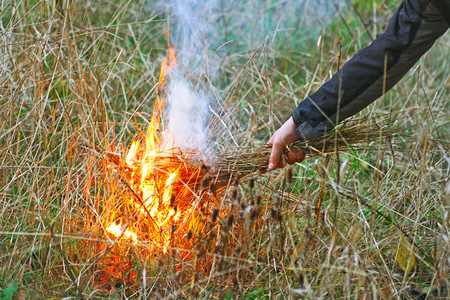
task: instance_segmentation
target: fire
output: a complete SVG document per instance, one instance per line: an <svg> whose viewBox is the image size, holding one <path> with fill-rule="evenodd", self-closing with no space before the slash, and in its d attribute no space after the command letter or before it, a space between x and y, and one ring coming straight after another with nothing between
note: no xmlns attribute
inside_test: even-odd
<svg viewBox="0 0 450 300"><path fill-rule="evenodd" d="M114 222L113 221L107 229L105 230L117 237L122 236L122 235L131 240L136 244L138 240L137 235L129 230L124 228L124 229L119 225L118 225Z"/></svg>
<svg viewBox="0 0 450 300"><path fill-rule="evenodd" d="M183 161L189 156L178 149L163 149L162 143L163 137L160 131L161 117L165 102L165 97L160 97L160 90L164 88L168 72L174 68L176 64L175 49L170 47L167 55L162 62L154 108L145 136L134 139L126 154L124 159L115 157L116 171L126 183L132 194L124 200L124 206L133 214L127 216L130 226L124 228L113 220L105 230L114 237L127 239L136 244L152 244L166 253L171 244L171 236L175 229L181 228L185 234L188 230L194 209L198 209L198 200L192 193L190 182L196 183L201 175L201 169L187 165Z"/></svg>

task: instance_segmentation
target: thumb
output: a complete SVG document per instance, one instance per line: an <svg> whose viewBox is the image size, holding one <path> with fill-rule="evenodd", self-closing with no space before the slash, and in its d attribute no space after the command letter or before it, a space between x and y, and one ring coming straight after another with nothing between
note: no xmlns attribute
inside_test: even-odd
<svg viewBox="0 0 450 300"><path fill-rule="evenodd" d="M272 146L272 148L269 160L269 164L268 169L271 171L277 168L279 165L282 159L281 157L282 155L283 147L278 143L273 143Z"/></svg>

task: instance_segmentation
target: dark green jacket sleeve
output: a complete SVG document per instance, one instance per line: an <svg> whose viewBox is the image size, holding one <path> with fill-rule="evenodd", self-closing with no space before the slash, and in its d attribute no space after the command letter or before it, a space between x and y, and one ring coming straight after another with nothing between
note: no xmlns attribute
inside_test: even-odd
<svg viewBox="0 0 450 300"><path fill-rule="evenodd" d="M404 0L391 19L386 30L378 35L374 41L355 55L327 82L320 87L316 92L304 99L294 111L292 115L298 130L302 137L307 140L323 136L328 131L341 121L357 113L394 86L404 75L449 27L448 20L449 20L448 9L450 0Z"/></svg>

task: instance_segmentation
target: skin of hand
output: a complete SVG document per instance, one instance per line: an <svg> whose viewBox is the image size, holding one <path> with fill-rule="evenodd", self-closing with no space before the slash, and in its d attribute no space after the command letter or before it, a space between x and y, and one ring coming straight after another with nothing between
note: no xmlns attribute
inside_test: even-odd
<svg viewBox="0 0 450 300"><path fill-rule="evenodd" d="M302 162L306 158L302 150L298 148L296 149L290 149L285 155L283 152L287 146L298 140L300 136L296 129L296 125L291 116L272 136L269 140L267 144L272 145L271 155L269 161L268 170L271 171L277 168L281 168L285 166L286 162L291 165L297 162L298 163Z"/></svg>

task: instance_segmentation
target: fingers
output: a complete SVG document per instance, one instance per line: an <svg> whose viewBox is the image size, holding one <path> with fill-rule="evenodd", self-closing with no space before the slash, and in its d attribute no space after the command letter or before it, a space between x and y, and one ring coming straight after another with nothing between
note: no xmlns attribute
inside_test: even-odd
<svg viewBox="0 0 450 300"><path fill-rule="evenodd" d="M283 152L287 146L291 144L301 137L300 136L296 129L296 126L291 116L272 136L267 143L272 146L272 148L269 160L268 170L270 171L275 169L284 167L286 163L292 164L296 162L300 162L304 159L304 155L301 149L291 149L287 154L283 154Z"/></svg>
<svg viewBox="0 0 450 300"><path fill-rule="evenodd" d="M292 151L290 151L286 154L287 158L287 162L289 165L293 165L296 161L296 154Z"/></svg>
<svg viewBox="0 0 450 300"><path fill-rule="evenodd" d="M277 168L282 168L284 165L283 161L282 154L284 147L277 142L276 142L272 144L272 148L269 160L269 164L268 168L270 172L271 171Z"/></svg>
<svg viewBox="0 0 450 300"><path fill-rule="evenodd" d="M304 159L305 161L305 154L302 149L297 149L296 157L296 161L297 163L301 163Z"/></svg>
<svg viewBox="0 0 450 300"><path fill-rule="evenodd" d="M300 149L292 149L286 154L287 158L287 163L291 165L302 162L305 158L305 156L302 150Z"/></svg>
<svg viewBox="0 0 450 300"><path fill-rule="evenodd" d="M286 162L291 165L302 162L305 158L304 152L300 148L292 149L284 155L283 150L286 148L277 144L273 144L271 154L269 160L269 165L268 170L271 171L277 168L282 168L285 166Z"/></svg>

